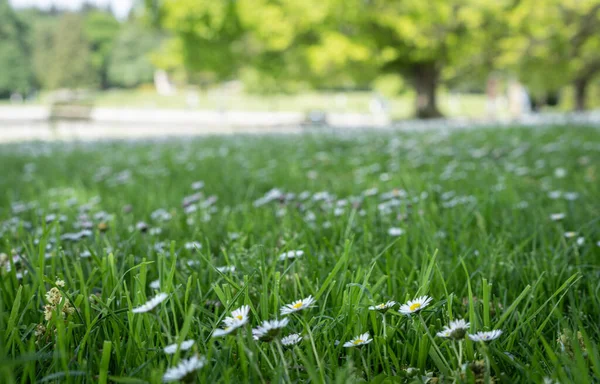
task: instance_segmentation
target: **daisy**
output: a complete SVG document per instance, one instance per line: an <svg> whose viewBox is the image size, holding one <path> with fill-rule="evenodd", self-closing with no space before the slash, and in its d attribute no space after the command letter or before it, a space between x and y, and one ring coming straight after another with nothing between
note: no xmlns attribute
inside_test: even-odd
<svg viewBox="0 0 600 384"><path fill-rule="evenodd" d="M193 340L188 340L184 341L180 344L173 344L166 346L163 350L165 354L175 354L177 350L177 349L179 345L179 350L183 351L187 351L188 350L194 345L195 341Z"/></svg>
<svg viewBox="0 0 600 384"><path fill-rule="evenodd" d="M256 328L252 330L253 338L257 340L268 342L273 340L274 338L278 336L282 328L288 325L289 319L285 318L281 320L262 321L264 322Z"/></svg>
<svg viewBox="0 0 600 384"><path fill-rule="evenodd" d="M217 329L213 332L212 337L217 337L224 336L231 333L247 323L249 319L249 306L245 305L233 311L231 317L227 317L222 321L225 327L221 329Z"/></svg>
<svg viewBox="0 0 600 384"><path fill-rule="evenodd" d="M402 229L397 227L392 227L388 229L388 235L391 236L400 236L404 234L406 232Z"/></svg>
<svg viewBox="0 0 600 384"><path fill-rule="evenodd" d="M368 309L372 311L379 311L383 313L387 312L390 308L393 308L396 304L396 302L394 301L387 301L386 303L382 303L374 306L370 306Z"/></svg>
<svg viewBox="0 0 600 384"><path fill-rule="evenodd" d="M476 342L480 341L484 342L487 341L491 341L498 338L502 333L502 330L492 330L494 331L484 332L478 332L475 334L468 334L468 336L471 340Z"/></svg>
<svg viewBox="0 0 600 384"><path fill-rule="evenodd" d="M137 307L132 310L133 313L143 313L151 311L168 298L168 295L165 293L160 293L142 305Z"/></svg>
<svg viewBox="0 0 600 384"><path fill-rule="evenodd" d="M285 252L279 255L279 260L282 261L283 261L287 259L292 259L297 258L303 256L304 252L305 251L299 250L293 250L291 251Z"/></svg>
<svg viewBox="0 0 600 384"><path fill-rule="evenodd" d="M406 304L401 305L399 310L402 314L409 315L420 311L430 304L433 298L426 296L422 296L410 301Z"/></svg>
<svg viewBox="0 0 600 384"><path fill-rule="evenodd" d="M357 347L362 346L368 344L373 341L370 337L369 333L364 333L349 341L343 344L343 347L349 348L352 347Z"/></svg>
<svg viewBox="0 0 600 384"><path fill-rule="evenodd" d="M580 236L580 237L577 238L576 243L578 246L582 246L585 242L585 238Z"/></svg>
<svg viewBox="0 0 600 384"><path fill-rule="evenodd" d="M216 270L223 274L226 273L231 273L235 272L236 268L235 266L222 266L220 267L216 267Z"/></svg>
<svg viewBox="0 0 600 384"><path fill-rule="evenodd" d="M551 220L556 221L557 221L561 220L565 218L565 214L563 213L555 213L550 215Z"/></svg>
<svg viewBox="0 0 600 384"><path fill-rule="evenodd" d="M166 371L163 377L163 382L186 381L192 381L194 372L204 367L206 363L206 359L204 357L200 357L196 355L189 359L185 359L180 362L177 366L170 368Z"/></svg>
<svg viewBox="0 0 600 384"><path fill-rule="evenodd" d="M158 290L159 288L160 290L160 280L157 279L157 280L152 281L149 285L150 288Z"/></svg>
<svg viewBox="0 0 600 384"><path fill-rule="evenodd" d="M297 344L302 341L303 337L299 334L291 334L281 339L281 343L285 346L292 346Z"/></svg>
<svg viewBox="0 0 600 384"><path fill-rule="evenodd" d="M570 232L565 232L564 234L565 238L572 238L576 236L577 234L577 232L569 231Z"/></svg>
<svg viewBox="0 0 600 384"><path fill-rule="evenodd" d="M448 326L445 326L443 330L437 333L437 336L445 338L451 338L455 340L463 340L470 325L471 324L462 319L458 319L450 322Z"/></svg>
<svg viewBox="0 0 600 384"><path fill-rule="evenodd" d="M293 304L288 304L282 307L281 310L281 314L283 315L287 315L291 313L299 311L310 307L315 301L311 294L310 296L304 299L298 300L292 303Z"/></svg>

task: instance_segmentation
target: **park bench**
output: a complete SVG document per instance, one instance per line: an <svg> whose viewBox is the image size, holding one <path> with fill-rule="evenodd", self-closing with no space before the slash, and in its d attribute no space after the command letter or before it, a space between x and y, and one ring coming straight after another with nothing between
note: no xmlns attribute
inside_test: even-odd
<svg viewBox="0 0 600 384"><path fill-rule="evenodd" d="M86 93L74 91L62 91L54 95L54 96L50 106L50 113L49 117L50 121L60 121L64 120L71 121L90 121L93 108L93 101Z"/></svg>

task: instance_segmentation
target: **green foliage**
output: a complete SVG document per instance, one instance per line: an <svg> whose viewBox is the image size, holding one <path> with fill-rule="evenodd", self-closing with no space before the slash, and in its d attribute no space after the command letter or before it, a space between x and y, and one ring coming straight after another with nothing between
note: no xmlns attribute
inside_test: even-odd
<svg viewBox="0 0 600 384"><path fill-rule="evenodd" d="M121 26L117 19L111 14L107 12L98 10L91 10L84 15L84 36L90 46L91 54L91 61L94 71L99 78L100 86L106 89L109 85L108 72L108 68L113 48Z"/></svg>
<svg viewBox="0 0 600 384"><path fill-rule="evenodd" d="M84 33L84 19L82 15L71 13L65 13L55 22L51 22L40 25L36 33L36 40L34 51L36 73L41 84L47 89L74 88L87 88L99 86L100 74L95 71L91 49Z"/></svg>
<svg viewBox="0 0 600 384"><path fill-rule="evenodd" d="M11 93L15 92L26 93L31 90L33 83L33 75L31 65L28 59L30 50L28 38L29 31L28 27L14 12L6 0L0 0L0 98L8 97Z"/></svg>
<svg viewBox="0 0 600 384"><path fill-rule="evenodd" d="M114 46L110 59L108 67L108 77L109 83L113 86L128 88L134 87L142 84L152 82L154 73L154 66L151 61L150 55L160 44L161 38L155 31L144 28L136 24L131 24L124 27L121 31Z"/></svg>

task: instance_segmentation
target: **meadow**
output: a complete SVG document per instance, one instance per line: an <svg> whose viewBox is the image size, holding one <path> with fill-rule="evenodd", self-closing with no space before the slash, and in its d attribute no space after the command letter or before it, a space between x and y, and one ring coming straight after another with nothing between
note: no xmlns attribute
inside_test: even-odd
<svg viewBox="0 0 600 384"><path fill-rule="evenodd" d="M579 127L515 128L410 133L393 131L308 133L297 135L211 137L149 141L80 143L25 143L0 146L0 373L2 383L156 383L172 381L218 383L595 383L600 376L600 179L600 129Z"/></svg>

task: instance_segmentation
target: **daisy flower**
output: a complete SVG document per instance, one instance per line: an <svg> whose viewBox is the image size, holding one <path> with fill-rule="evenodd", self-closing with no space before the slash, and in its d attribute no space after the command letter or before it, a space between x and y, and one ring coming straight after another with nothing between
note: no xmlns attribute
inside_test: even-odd
<svg viewBox="0 0 600 384"><path fill-rule="evenodd" d="M343 344L343 347L349 348L352 347L357 347L362 346L368 344L373 341L370 337L369 333L364 333L347 342Z"/></svg>
<svg viewBox="0 0 600 384"><path fill-rule="evenodd" d="M177 366L170 368L166 371L163 377L163 382L186 381L192 381L194 373L198 370L204 367L206 363L206 359L204 357L194 356L189 359L181 360Z"/></svg>
<svg viewBox="0 0 600 384"><path fill-rule="evenodd" d="M278 336L280 332L289 322L289 318L285 318L281 320L262 321L264 322L256 328L252 330L253 338L257 340L268 342L272 341L276 337Z"/></svg>
<svg viewBox="0 0 600 384"><path fill-rule="evenodd" d="M293 304L288 304L282 307L281 309L281 313L282 315L286 315L308 308L316 301L314 299L311 294L310 296L304 299L298 300L292 303Z"/></svg>
<svg viewBox="0 0 600 384"><path fill-rule="evenodd" d="M429 305L433 298L426 296L421 296L414 300L408 301L408 303L401 305L399 310L402 314L409 315L416 313L420 311Z"/></svg>
<svg viewBox="0 0 600 384"><path fill-rule="evenodd" d="M577 238L576 243L578 246L582 246L585 242L585 238L580 236L580 237Z"/></svg>
<svg viewBox="0 0 600 384"><path fill-rule="evenodd" d="M387 232L389 236L400 236L404 234L406 232L402 229L397 227L390 227Z"/></svg>
<svg viewBox="0 0 600 384"><path fill-rule="evenodd" d="M383 313L387 312L390 308L393 308L396 304L396 302L394 301L387 301L386 303L382 303L374 306L370 306L368 309L372 311L379 311Z"/></svg>
<svg viewBox="0 0 600 384"><path fill-rule="evenodd" d="M498 338L502 333L502 330L492 330L494 331L482 332L478 332L475 334L468 334L468 337L473 341L477 342L482 341L482 342L491 341Z"/></svg>
<svg viewBox="0 0 600 384"><path fill-rule="evenodd" d="M551 220L556 221L557 221L561 220L565 218L565 214L563 213L555 213L550 215Z"/></svg>
<svg viewBox="0 0 600 384"><path fill-rule="evenodd" d="M245 305L233 311L231 317L227 317L222 321L225 327L221 329L217 329L213 332L212 337L219 337L224 336L231 333L242 326L248 322L249 318L249 306Z"/></svg>
<svg viewBox="0 0 600 384"><path fill-rule="evenodd" d="M455 340L463 340L470 325L471 324L462 319L458 319L450 322L448 326L445 326L443 330L437 333L437 336L445 338L451 338Z"/></svg>
<svg viewBox="0 0 600 384"><path fill-rule="evenodd" d="M303 337L299 334L291 334L281 339L281 343L285 346L292 346L297 344L302 341Z"/></svg>
<svg viewBox="0 0 600 384"><path fill-rule="evenodd" d="M140 306L137 307L132 310L133 313L143 313L151 311L168 298L168 295L165 293L159 293L151 299L149 300L145 303Z"/></svg>
<svg viewBox="0 0 600 384"><path fill-rule="evenodd" d="M565 238L572 238L576 236L577 234L577 232L569 231L570 232L565 232L564 234Z"/></svg>
<svg viewBox="0 0 600 384"><path fill-rule="evenodd" d="M283 253L279 255L279 260L282 261L286 260L287 259L292 259L297 258L303 256L304 252L305 251L299 250L291 250L293 251L288 251Z"/></svg>
<svg viewBox="0 0 600 384"><path fill-rule="evenodd" d="M173 344L166 346L163 350L165 354L175 354L177 350L177 349L179 345L179 350L183 351L187 351L188 350L194 345L195 341L193 340L187 340L185 341L184 341L180 344Z"/></svg>

